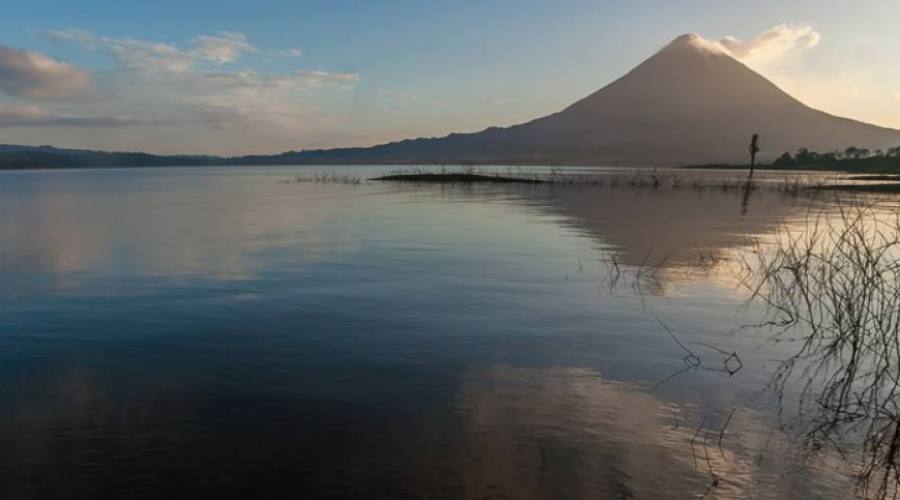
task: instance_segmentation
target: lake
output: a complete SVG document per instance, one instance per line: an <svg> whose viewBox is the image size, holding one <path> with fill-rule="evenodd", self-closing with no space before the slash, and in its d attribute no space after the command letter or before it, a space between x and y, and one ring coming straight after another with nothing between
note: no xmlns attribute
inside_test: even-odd
<svg viewBox="0 0 900 500"><path fill-rule="evenodd" d="M748 198L729 190L656 190L617 186L490 186L291 182L303 172L335 171L369 178L391 167L205 167L0 172L0 497L5 498L553 498L846 498L854 488L847 468L830 452L807 458L797 436L764 394L774 366L789 348L769 342L764 331L738 329L760 317L737 276L754 240L766 243L779 228L803 223L811 210L810 199L760 190ZM688 369L680 343L703 360L703 369ZM735 371L729 352L738 352L742 366Z"/></svg>

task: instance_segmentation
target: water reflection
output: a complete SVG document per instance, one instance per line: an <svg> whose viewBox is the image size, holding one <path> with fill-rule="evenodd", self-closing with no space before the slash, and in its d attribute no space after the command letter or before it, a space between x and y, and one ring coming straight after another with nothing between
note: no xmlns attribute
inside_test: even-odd
<svg viewBox="0 0 900 500"><path fill-rule="evenodd" d="M22 401L4 423L4 492L11 498L60 497L62 484L92 498L154 498L185 493L212 498L243 498L250 495L345 497L564 498L683 498L709 491L708 498L843 498L850 492L848 482L834 472L846 467L824 456L813 461L796 459L798 451L783 442L753 410L740 408L720 449L717 434L695 436L702 409L665 402L634 387L606 379L590 369L566 367L531 368L499 365L463 373L455 390L438 403L388 395L383 405L361 398L342 400L314 398L303 390L242 391L235 387L160 386L122 398L121 385L95 374L72 372L35 387L56 394L54 399ZM718 477L717 487L709 490L710 471ZM424 390L449 389L431 381ZM708 423L720 426L725 415L718 415Z"/></svg>
<svg viewBox="0 0 900 500"><path fill-rule="evenodd" d="M267 175L247 183L227 176L175 176L168 178L161 172L60 172L33 174L38 180L23 186L28 190L0 198L4 215L0 227L3 236L14 239L3 246L0 265L61 274L86 271L100 273L111 271L158 275L200 274L226 279L246 278L254 272L248 259L253 253L301 243L293 248L313 257L327 253L355 248L350 233L336 231L347 227L332 225L333 220L345 219L356 209L353 203L325 205L320 201L334 196L327 186L316 190L302 187L278 185ZM74 177L83 185L67 190L66 183ZM109 193L97 192L90 182L114 191Z"/></svg>
<svg viewBox="0 0 900 500"><path fill-rule="evenodd" d="M654 297L650 304L598 292L604 262L612 252L627 266L665 259L664 292L695 260L698 248L722 257L743 247L746 234L761 235L805 211L804 202L755 194L742 215L740 193L653 192L625 189L363 186L285 184L295 169L166 169L4 174L0 190L0 430L0 497L26 498L302 497L686 498L706 490L711 476L692 456L690 441L704 415L714 430L733 406L739 408L722 451L711 450L709 465L722 480L710 495L843 497L845 482L833 463L793 461L791 436L771 433L772 415L747 403L765 378L770 351L743 354L748 367L735 378L702 372L653 394L646 389L680 366L681 354L651 316L664 313L685 341L722 342L742 298L703 278L683 294Z"/></svg>
<svg viewBox="0 0 900 500"><path fill-rule="evenodd" d="M718 432L708 437L705 429L696 437L699 415L696 409L664 402L622 383L604 380L599 374L586 369L559 367L541 369L498 366L467 379L461 391L462 406L466 409L466 470L474 499L497 491L510 498L685 498L685 492L706 492L713 472L719 479L717 487L710 490L709 498L767 498L790 497L819 498L847 491L847 484L833 476L835 462L792 462L792 450L771 448L766 441L766 426L752 410L742 408L733 423L739 431L728 433L722 449L718 448ZM721 427L724 415L706 416L706 425ZM791 471L787 481L779 474L786 468Z"/></svg>
<svg viewBox="0 0 900 500"><path fill-rule="evenodd" d="M823 206L812 196L801 196L757 188L748 197L744 190L724 190L715 188L691 189L633 187L623 181L615 185L608 182L603 186L480 187L476 186L394 186L395 191L421 199L440 198L447 201L469 201L475 203L510 203L532 208L535 212L552 216L555 223L575 229L578 234L596 242L596 254L608 263L635 268L654 268L653 280L647 280L642 288L645 292L666 295L675 283L711 279L711 271L722 271L715 276L733 285L737 267L735 259L748 250L758 238L766 239L786 224L803 223L808 212ZM606 175L622 176L617 171Z"/></svg>
<svg viewBox="0 0 900 500"><path fill-rule="evenodd" d="M537 203L548 211L559 215L583 234L596 240L602 248L610 252L617 263L625 266L659 268L662 272L653 273L654 279L645 281L643 289L650 293L664 294L673 282L696 279L698 271L705 271L700 277L708 279L707 273L717 266L725 268L720 277L732 278L736 269L734 258L751 244L753 238L771 234L782 225L804 215L810 206L811 200L764 191L754 193L751 206L744 208L742 192L634 189L623 187L608 189L557 189L528 203Z"/></svg>

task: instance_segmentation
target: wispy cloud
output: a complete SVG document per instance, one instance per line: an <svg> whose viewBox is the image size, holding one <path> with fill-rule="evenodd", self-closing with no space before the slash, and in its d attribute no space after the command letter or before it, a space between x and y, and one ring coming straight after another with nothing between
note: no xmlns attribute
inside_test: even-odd
<svg viewBox="0 0 900 500"><path fill-rule="evenodd" d="M14 97L31 98L36 99L61 97L89 89L91 85L91 78L89 73L74 66L51 58L36 52L26 51L6 46L0 45L0 90Z"/></svg>
<svg viewBox="0 0 900 500"><path fill-rule="evenodd" d="M823 36L812 24L779 24L747 40L729 36L715 42L725 51L772 81L787 92L810 106L843 116L852 116L886 126L898 127L896 102L890 96L890 87L885 88L884 69L872 65L863 67L847 65L815 65L808 56L822 42ZM900 100L900 90L892 95Z"/></svg>
<svg viewBox="0 0 900 500"><path fill-rule="evenodd" d="M131 38L102 37L87 31L69 28L71 29L47 31L47 35L56 40L76 43L83 48L92 51L109 53L124 67L149 72L183 72L203 63L219 64L236 62L243 54L256 52L257 48L251 44L242 33L224 31L214 35L204 35L193 38L189 47L182 48L172 44L147 41Z"/></svg>
<svg viewBox="0 0 900 500"><path fill-rule="evenodd" d="M118 127L136 125L159 124L159 122L154 121L108 116L80 116L58 115L51 114L35 106L0 106L0 128L9 127L66 127L70 126L81 127Z"/></svg>
<svg viewBox="0 0 900 500"><path fill-rule="evenodd" d="M251 125L265 129L274 128L291 131L299 131L305 125L321 121L322 115L303 99L305 92L320 89L347 89L360 80L355 73L332 73L321 71L300 70L292 73L275 75L249 71L230 73L206 73L193 76L182 80L175 90L184 101L200 107L200 113L206 123L219 128L240 127Z"/></svg>
<svg viewBox="0 0 900 500"><path fill-rule="evenodd" d="M297 140L314 135L311 130L328 126L329 114L318 109L319 93L347 91L360 82L360 75L350 72L335 72L318 69L298 69L282 72L264 72L250 65L252 57L266 57L275 53L285 57L300 57L300 49L275 50L257 48L242 33L226 32L197 36L180 45L140 39L108 37L77 29L44 32L56 41L75 45L83 50L108 56L114 68L97 72L97 84L103 94L81 111L100 112L114 116L124 115L139 116L194 128L194 134L201 134L202 127L219 134L230 129L245 136L257 134L268 142L274 137Z"/></svg>
<svg viewBox="0 0 900 500"><path fill-rule="evenodd" d="M763 65L778 61L790 55L800 53L815 47L819 44L821 37L820 33L812 26L807 24L794 25L790 24L782 24L769 29L750 39L745 41L732 36L726 37L719 41L720 45L736 58L750 65Z"/></svg>
<svg viewBox="0 0 900 500"><path fill-rule="evenodd" d="M207 35L198 37L193 40L194 46L192 52L203 59L217 63L227 63L236 61L243 53L251 53L257 51L256 47L249 43L245 35L235 32L228 32L227 31L211 36Z"/></svg>

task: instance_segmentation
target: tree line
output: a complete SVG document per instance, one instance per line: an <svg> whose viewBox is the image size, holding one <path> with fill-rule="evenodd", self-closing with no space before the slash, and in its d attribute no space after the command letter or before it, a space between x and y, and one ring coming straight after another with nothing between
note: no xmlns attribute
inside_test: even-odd
<svg viewBox="0 0 900 500"><path fill-rule="evenodd" d="M871 149L862 147L850 146L842 151L818 152L803 148L799 149L793 154L787 151L772 163L773 168L797 168L810 167L840 169L860 169L865 170L882 169L900 169L900 146L884 149Z"/></svg>

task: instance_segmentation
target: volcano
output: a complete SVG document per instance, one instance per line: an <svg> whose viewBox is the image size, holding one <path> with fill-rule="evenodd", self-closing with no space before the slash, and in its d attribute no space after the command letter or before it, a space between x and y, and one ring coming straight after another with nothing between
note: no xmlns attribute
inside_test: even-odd
<svg viewBox="0 0 900 500"><path fill-rule="evenodd" d="M805 148L817 151L829 151L853 146L883 148L900 144L900 131L839 117L808 107L733 57L717 44L694 34L680 36L624 76L559 112L507 128L492 127L480 132L450 135L440 138L406 140L372 147L306 151L298 154L303 161L366 163L509 163L638 164L666 165L746 162L750 135L758 133L761 139L761 159L772 159L784 152Z"/></svg>

